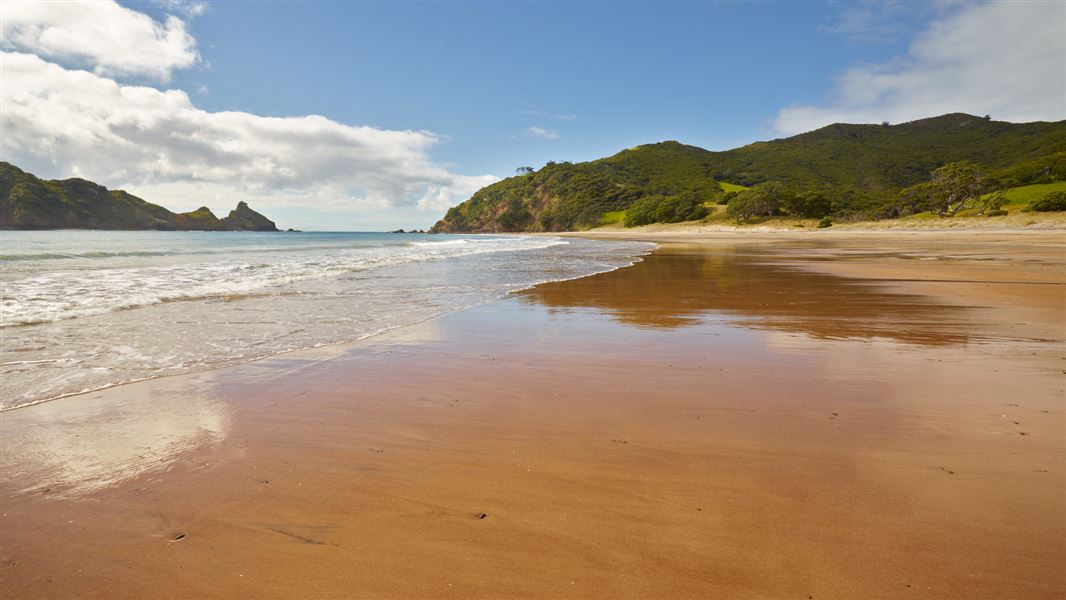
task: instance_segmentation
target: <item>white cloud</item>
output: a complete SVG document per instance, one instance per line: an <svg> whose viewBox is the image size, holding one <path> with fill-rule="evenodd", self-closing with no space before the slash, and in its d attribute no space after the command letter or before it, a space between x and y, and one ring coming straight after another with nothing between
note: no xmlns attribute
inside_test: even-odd
<svg viewBox="0 0 1066 600"><path fill-rule="evenodd" d="M179 12L189 18L201 16L207 12L208 6L206 2L194 0L156 0L167 10Z"/></svg>
<svg viewBox="0 0 1066 600"><path fill-rule="evenodd" d="M443 209L493 181L494 176L459 176L434 163L426 153L440 138L431 132L390 130L341 124L321 116L270 118L243 112L208 112L196 107L185 92L124 84L91 72L68 69L26 53L3 52L0 58L0 117L3 129L1 158L44 177L82 176L112 187L122 187L173 209L194 208L202 204L225 211L241 198L255 205L302 205L319 209L345 210L381 206L416 206L423 209Z"/></svg>
<svg viewBox="0 0 1066 600"><path fill-rule="evenodd" d="M536 127L530 127L525 130L527 136L541 139L554 140L559 138L559 134L553 130Z"/></svg>
<svg viewBox="0 0 1066 600"><path fill-rule="evenodd" d="M856 67L845 72L838 80L832 101L824 106L791 106L780 111L775 122L776 130L786 134L795 134L836 122L901 122L952 112L992 115L994 119L1011 121L1060 120L1066 118L1066 4L1059 2L1000 2L969 5L933 23L914 40L907 56L885 64Z"/></svg>
<svg viewBox="0 0 1066 600"><path fill-rule="evenodd" d="M165 23L159 23L147 15L121 6L113 1L89 2L6 2L0 32L4 49L28 52L63 63L91 67L98 75L119 76L145 76L161 81L168 81L173 70L193 66L199 58L196 48L196 41L187 29L185 22L175 16L168 16Z"/></svg>

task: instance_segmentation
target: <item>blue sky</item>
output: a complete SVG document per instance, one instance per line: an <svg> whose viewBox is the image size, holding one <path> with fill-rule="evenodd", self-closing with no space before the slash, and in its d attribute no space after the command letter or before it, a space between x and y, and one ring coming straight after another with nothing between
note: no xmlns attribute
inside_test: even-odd
<svg viewBox="0 0 1066 600"><path fill-rule="evenodd" d="M427 129L450 137L433 154L470 172L506 175L519 165L597 158L640 143L670 139L721 150L778 135L771 122L780 108L792 104L822 101L836 74L854 63L883 61L905 51L909 35L895 35L875 41L859 40L824 30L836 22L840 8L816 3L731 4L593 3L508 4L363 3L268 4L269 10L244 3L215 4L192 28L211 67L183 72L174 80L187 89L210 88L196 100L211 110L242 110L264 115L321 114L342 122L368 124L390 129ZM530 126L558 133L552 141L528 135ZM921 26L916 14L903 14L907 30Z"/></svg>
<svg viewBox="0 0 1066 600"><path fill-rule="evenodd" d="M1008 120L1064 119L1066 13L1062 3L611 3L195 2L169 1L67 5L9 2L4 6L4 76L35 96L32 104L6 92L4 159L45 177L80 176L126 189L177 211L205 205L222 214L243 198L284 225L312 229L377 229L430 226L449 207L496 178L509 177L517 166L599 158L638 144L671 139L721 150L805 131L834 121L899 122L956 110Z"/></svg>

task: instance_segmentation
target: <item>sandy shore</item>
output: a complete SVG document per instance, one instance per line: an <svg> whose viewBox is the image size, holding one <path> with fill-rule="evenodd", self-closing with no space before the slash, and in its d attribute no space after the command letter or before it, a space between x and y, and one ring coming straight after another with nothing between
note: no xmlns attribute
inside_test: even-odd
<svg viewBox="0 0 1066 600"><path fill-rule="evenodd" d="M29 597L725 598L1062 598L1066 588L1066 400L1066 237L1062 232L958 234L623 234L665 241L658 251L633 267L574 281L543 285L502 301L407 328L353 346L289 355L233 368L141 383L1 414L0 597Z"/></svg>
<svg viewBox="0 0 1066 600"><path fill-rule="evenodd" d="M605 233L612 235L622 232L633 232L661 234L741 232L746 233L779 233L810 232L823 233L836 232L857 233L866 232L897 233L942 231L979 233L998 232L1037 232L1052 233L1066 229L1066 212L1025 212L1013 209L1009 215L994 217L965 216L946 218L927 216L929 218L909 217L876 221L837 221L829 228L819 229L819 219L799 219L791 217L760 219L753 222L738 223L731 219L716 219L668 224L659 223L633 228L625 228L619 224L604 226L593 230L593 235Z"/></svg>

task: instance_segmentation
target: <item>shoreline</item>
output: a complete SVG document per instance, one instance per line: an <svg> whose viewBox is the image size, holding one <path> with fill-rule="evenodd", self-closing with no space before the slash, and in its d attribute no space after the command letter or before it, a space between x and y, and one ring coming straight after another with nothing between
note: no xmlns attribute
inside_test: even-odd
<svg viewBox="0 0 1066 600"><path fill-rule="evenodd" d="M1003 227L999 228L965 227L949 227L887 228L865 227L866 223L849 226L843 225L820 229L803 229L788 227L728 226L699 225L683 223L653 225L630 228L616 227L604 227L581 231L551 233L547 232L522 233L516 235L555 235L565 237L588 237L594 239L657 239L663 241L681 238L696 238L708 236L733 235L746 237L773 236L779 238L793 236L809 239L857 236L864 237L881 235L888 236L916 237L937 235L960 236L972 235L986 238L990 236L1045 236L1058 235L1066 237L1066 224L1046 227Z"/></svg>
<svg viewBox="0 0 1066 600"><path fill-rule="evenodd" d="M533 281L499 295L457 307L450 307L442 313L422 317L410 322L386 326L350 339L336 341L320 342L305 346L278 350L265 354L235 358L229 358L220 363L201 365L185 371L164 373L129 379L89 388L72 391L11 406L0 405L0 414L32 406L78 396L97 393L135 383L171 377L177 377L235 367L288 354L314 350L326 347L344 347L361 343L394 330L417 325L422 322L504 299L510 295L543 283L562 281L593 275L630 265L640 260L655 248L644 250L634 249L628 265L615 266L603 263L590 273L585 274L557 273L554 279L549 279ZM34 326L69 321L68 319L13 324L8 327ZM199 302L212 297L197 297L183 300L194 302ZM134 309L150 308L156 304L145 304ZM109 313L121 313L128 308L120 308ZM19 364L13 361L5 364ZM100 315L87 315L91 317ZM168 302L155 303L164 304Z"/></svg>
<svg viewBox="0 0 1066 600"><path fill-rule="evenodd" d="M664 244L670 244L708 241L708 236L744 236L737 241L758 242L787 239L806 240L811 232L831 237L882 235L893 237L899 234L923 235L937 233L948 233L958 235L980 234L982 241L993 241L985 230L960 229L933 230L927 229L901 230L855 229L798 231L783 228L779 229L754 230L735 228L716 229L677 227L673 225L653 225L628 229L620 228L604 228L578 232L550 232L484 234L567 238L572 237L600 240L643 241L657 245L644 254L634 256L634 264L653 252ZM73 392L20 405L0 408L0 414L49 402L96 393L128 385L172 377L180 377L236 367L294 353L313 352L325 348L348 349L394 331L411 327L458 312L475 309L486 304L498 302L537 286L595 276L609 271L601 271L569 278L536 282L482 303L456 309L450 312L425 318L419 321L387 328L357 339L293 349L180 373L159 375L107 385L97 388ZM993 233L1014 235L1047 236L1060 231L1019 228L997 231ZM1045 240L1049 243L1066 243L1066 229L1062 229L1062 240ZM632 264L611 269L628 268Z"/></svg>
<svg viewBox="0 0 1066 600"><path fill-rule="evenodd" d="M0 545L0 596L287 597L353 594L365 597L735 597L832 596L894 598L913 590L933 597L1059 597L1066 582L1056 567L1065 557L1061 355L1066 262L1058 236L911 237L888 249L876 238L733 234L704 239L659 234L659 248L632 266L568 281L541 284L496 301L351 344L284 355L211 372L139 383L2 415L6 452L36 430L41 435L16 474L7 467L2 487L4 543ZM77 467L108 485L77 487ZM104 455L87 454L81 435L92 436Z"/></svg>

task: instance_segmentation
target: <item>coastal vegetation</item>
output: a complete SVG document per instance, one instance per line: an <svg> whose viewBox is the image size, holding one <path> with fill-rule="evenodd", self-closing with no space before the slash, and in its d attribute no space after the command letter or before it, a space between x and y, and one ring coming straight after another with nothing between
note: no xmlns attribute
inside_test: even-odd
<svg viewBox="0 0 1066 600"><path fill-rule="evenodd" d="M965 209L973 208L980 214L998 210L1006 202L1004 185L987 175L979 165L968 161L960 161L943 166L933 171L931 180L903 189L899 195L899 201L889 207L898 217L921 212L931 212L941 217L953 216Z"/></svg>
<svg viewBox="0 0 1066 600"><path fill-rule="evenodd" d="M1066 191L1059 190L1049 192L1037 200L1033 201L1024 209L1028 211L1048 212L1055 211L1066 211Z"/></svg>
<svg viewBox="0 0 1066 600"><path fill-rule="evenodd" d="M62 229L165 230L227 231L277 231L275 223L252 209L243 201L224 218L219 219L206 206L188 213L175 213L121 190L113 190L84 179L43 180L6 162L0 162L0 229Z"/></svg>
<svg viewBox="0 0 1066 600"><path fill-rule="evenodd" d="M692 191L684 194L669 196L659 195L643 197L632 204L624 213L624 225L630 227L656 223L674 223L694 220L702 218L708 214L708 210L699 196Z"/></svg>
<svg viewBox="0 0 1066 600"><path fill-rule="evenodd" d="M726 214L738 221L742 221L761 216L769 217L773 216L780 211L783 199L795 195L780 182L770 181L753 187L737 193L726 202Z"/></svg>
<svg viewBox="0 0 1066 600"><path fill-rule="evenodd" d="M539 170L523 167L519 174L479 190L470 199L450 209L434 227L434 232L560 231L622 225L628 226L693 220L753 222L768 218L824 219L825 223L888 219L925 213L945 217L978 214L993 216L1004 210L1023 210L1014 202L1014 191L1032 185L1052 185L1066 181L1066 122L1014 124L963 114L952 114L896 125L836 124L789 138L756 143L719 153L671 141L637 146L606 158L583 163L549 163ZM967 189L962 202L953 195Z"/></svg>

